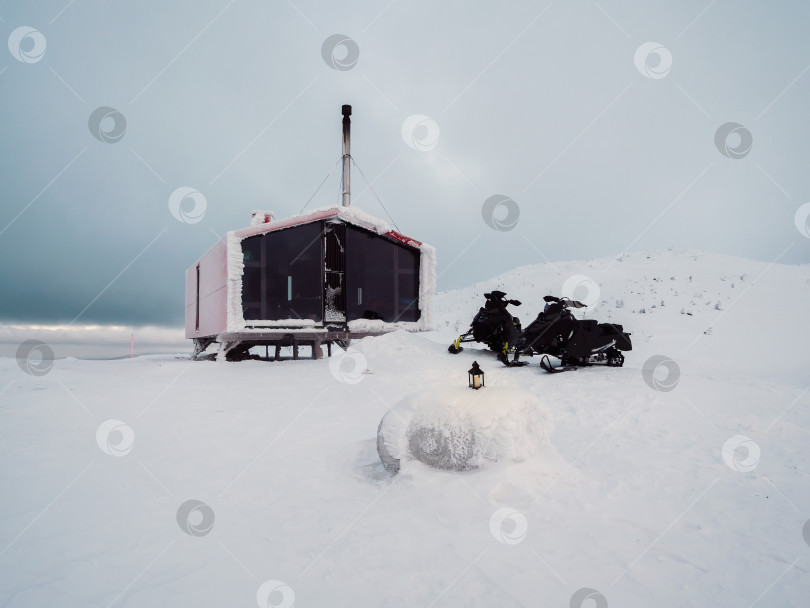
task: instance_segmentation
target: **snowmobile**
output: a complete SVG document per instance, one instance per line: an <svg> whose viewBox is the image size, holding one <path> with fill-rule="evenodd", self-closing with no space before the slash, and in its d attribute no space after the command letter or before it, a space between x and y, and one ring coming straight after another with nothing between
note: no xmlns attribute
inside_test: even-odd
<svg viewBox="0 0 810 608"><path fill-rule="evenodd" d="M521 301L505 299L505 292L495 290L484 294L486 301L475 316L468 331L458 337L448 348L448 352L456 354L462 351L461 343L468 342L478 342L486 344L488 348L498 354L498 359L508 366L526 365L519 361L519 351L516 347L523 337L519 318L511 315L507 309L507 305L520 306ZM508 360L508 353L514 353L513 361Z"/></svg>
<svg viewBox="0 0 810 608"><path fill-rule="evenodd" d="M571 299L544 296L545 308L525 330L521 330L520 321L506 312L506 304L521 304L517 301L506 300L504 292L494 291L485 295L487 301L474 318L470 330L458 337L448 348L448 352L455 354L463 350L460 343L475 341L484 343L498 354L498 359L508 366L526 365L518 360L521 354L531 356L536 354L541 356L541 367L548 372L568 371L578 366L599 365L621 367L625 359L621 352L632 350L629 333L624 332L622 325L577 319L571 312L571 308L585 308L585 304ZM555 368L548 356L559 358L561 365ZM508 357L510 353L514 355L511 362Z"/></svg>
<svg viewBox="0 0 810 608"><path fill-rule="evenodd" d="M546 304L543 311L523 332L519 347L524 354L530 353L541 355L541 367L549 372L564 371L580 366L603 365L621 368L625 358L621 351L631 351L632 345L629 333L625 332L621 324L603 323L590 319L576 319L570 309L586 308L586 304L566 298L559 298L549 295L544 297ZM560 359L561 367L552 367L549 355Z"/></svg>

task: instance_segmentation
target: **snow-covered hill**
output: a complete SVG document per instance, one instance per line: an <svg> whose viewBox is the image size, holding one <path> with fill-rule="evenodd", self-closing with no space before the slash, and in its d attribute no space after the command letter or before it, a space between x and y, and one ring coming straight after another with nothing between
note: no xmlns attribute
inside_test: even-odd
<svg viewBox="0 0 810 608"><path fill-rule="evenodd" d="M440 293L436 299L435 330L429 336L445 342L465 331L477 310L484 303L483 293L497 288L523 303L511 311L527 326L542 309L544 295L569 295L593 305L578 316L623 324L633 335L634 350L626 364L638 367L652 354L666 354L679 361L709 366L714 370L758 370L769 360L779 361L778 371L806 369L808 358L806 345L810 343L808 308L810 301L810 265L771 264L700 251L669 250L660 252L626 254L617 259L548 263L525 266L467 288Z"/></svg>
<svg viewBox="0 0 810 608"><path fill-rule="evenodd" d="M342 359L291 362L192 362L184 355L152 356L120 361L57 360L46 375L24 374L14 359L0 359L0 606L255 606L389 606L674 606L806 606L810 591L810 401L807 309L810 302L810 266L771 265L704 253L669 251L607 260L526 266L463 290L438 294L436 305L437 328L429 334L396 333L358 341ZM399 401L425 389L465 385L473 358L485 369L487 386L531 391L554 417L554 433L537 455L523 462L500 462L462 473L434 470L410 461L392 478L378 460L375 437L380 419ZM591 317L622 323L635 341L624 369L591 368L565 374L547 375L536 364L509 370L475 348L449 356L446 344L467 326L487 291L497 287L524 303L517 311L526 324L540 311L543 294L560 295L567 280L581 274L574 296L588 301L599 291ZM644 363L657 354L677 364L644 376Z"/></svg>

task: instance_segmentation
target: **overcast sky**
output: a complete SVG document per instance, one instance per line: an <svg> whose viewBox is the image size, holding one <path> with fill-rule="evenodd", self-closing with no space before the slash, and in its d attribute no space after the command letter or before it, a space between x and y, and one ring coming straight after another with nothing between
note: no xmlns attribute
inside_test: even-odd
<svg viewBox="0 0 810 608"><path fill-rule="evenodd" d="M280 218L298 213L340 157L340 104L353 105L353 156L401 231L438 248L440 290L465 285L526 263L614 256L626 250L697 248L767 261L810 263L810 241L796 229L795 212L810 199L807 109L810 105L810 2L729 0L499 2L423 1L197 0L139 3L116 0L19 0L0 3L0 31L10 44L0 51L0 323L91 323L181 325L184 273L224 232L248 225L252 209L270 209ZM388 217L357 171L353 175L354 204L383 219ZM336 168L308 208L338 203L339 176ZM197 205L189 198L173 214L168 200L182 187L198 190ZM494 220L481 215L486 200L497 194L515 202L490 202ZM329 38L337 33L349 39L331 50Z"/></svg>

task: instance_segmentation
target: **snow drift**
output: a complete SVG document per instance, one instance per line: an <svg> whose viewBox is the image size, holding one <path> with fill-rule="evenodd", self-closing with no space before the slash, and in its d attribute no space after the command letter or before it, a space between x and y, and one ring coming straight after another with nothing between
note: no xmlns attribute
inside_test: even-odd
<svg viewBox="0 0 810 608"><path fill-rule="evenodd" d="M162 354L112 362L64 358L66 345L43 334L0 331L0 340L11 340L11 355L0 360L0 607L38 606L256 606L257 596L315 606L569 606L591 588L612 607L767 606L807 608L810 481L809 307L810 265L770 264L693 251L630 254L620 258L527 266L435 298L436 328L432 333L393 332L352 342L352 359L334 373L330 359L217 364ZM454 357L446 349L482 305L482 293L498 288L523 301L519 315L528 323L542 308L542 295L556 294L573 275L589 275L601 290L594 317L623 324L633 335L633 348L623 368L588 368L549 376L532 357L526 367L508 368L474 345ZM439 420L447 400L428 406L450 384L465 398L488 398L511 388L534 395L554 413L553 439L523 462L479 460L485 466L458 475L411 460L406 432L414 417L401 399ZM33 337L49 342L57 357L46 376L28 374L13 356L21 341ZM680 376L663 390L645 377L645 362L661 354L678 363ZM383 444L403 467L393 478L380 463L375 432L389 407L399 412L383 421ZM486 372L486 389L467 389L467 371L475 359ZM216 521L205 537L188 533L209 528L190 518L200 514L199 501L209 506ZM109 419L125 423L131 443L125 451L120 433L106 434ZM494 418L517 404L499 398L487 413ZM175 516L191 499L199 508L179 526ZM494 420L490 447L504 444L497 432L507 420ZM434 387L422 402L411 393ZM130 354L128 333L119 354Z"/></svg>
<svg viewBox="0 0 810 608"><path fill-rule="evenodd" d="M453 470L465 470L476 468L489 461L504 459L520 461L533 456L548 442L553 426L550 414L540 401L531 393L514 388L486 387L477 391L460 387L441 387L417 392L404 398L383 417L378 428L377 439L378 454L387 470L394 472L398 471L402 460L414 459L435 468Z"/></svg>

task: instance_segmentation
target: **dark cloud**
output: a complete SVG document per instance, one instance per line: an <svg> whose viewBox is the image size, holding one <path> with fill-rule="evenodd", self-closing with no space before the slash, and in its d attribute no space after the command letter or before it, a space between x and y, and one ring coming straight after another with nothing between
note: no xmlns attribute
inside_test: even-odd
<svg viewBox="0 0 810 608"><path fill-rule="evenodd" d="M182 322L184 272L221 234L246 225L254 208L273 209L280 218L297 213L340 156L340 104L353 104L353 154L402 231L438 247L441 289L467 284L524 263L609 256L630 248L693 247L770 261L793 243L780 262L810 262L810 242L796 231L792 217L809 189L802 132L810 94L807 30L810 7L802 4L722 3L690 2L554 3L550 8L534 3L352 3L176 2L151 10L128 3L74 3L67 8L61 0L5 7L0 30L7 39L20 26L36 27L48 42L43 56L26 64L3 48L0 181L0 320L34 322L84 322L175 325ZM181 223L169 212L169 196L183 185L195 188L206 198L206 212L198 223ZM725 157L715 145L716 129L730 121L746 126L754 143L743 159ZM513 230L493 230L482 218L483 203L495 194L513 199L521 212ZM324 62L321 45L334 33L352 38L359 54L350 69L335 69ZM648 57L652 78L639 70L633 56L642 44L655 41L672 54L671 68L654 63L667 54ZM355 204L387 220L386 214L355 172ZM335 171L309 207L338 203L338 183ZM407 118L420 113L433 120L438 130L421 119L407 144L401 131Z"/></svg>

